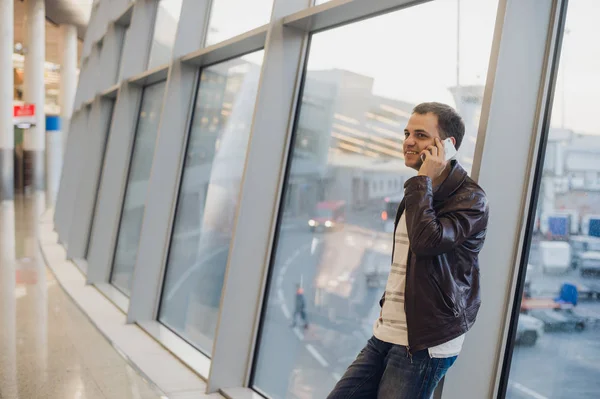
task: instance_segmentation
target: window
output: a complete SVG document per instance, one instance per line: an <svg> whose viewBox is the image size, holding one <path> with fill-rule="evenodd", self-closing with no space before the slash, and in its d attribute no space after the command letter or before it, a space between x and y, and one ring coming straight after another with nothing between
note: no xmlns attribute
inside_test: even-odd
<svg viewBox="0 0 600 399"><path fill-rule="evenodd" d="M146 193L150 175L159 123L161 109L166 82L163 81L146 87L143 92L137 128L134 140L127 184L115 252L111 281L118 289L128 296L130 295L132 279L141 230L146 199Z"/></svg>
<svg viewBox="0 0 600 399"><path fill-rule="evenodd" d="M569 2L563 38L539 194L536 208L534 230L531 240L522 300L518 316L514 319L516 334L507 389L507 398L535 397L540 398L600 398L600 382L598 375L600 321L600 231L596 226L600 226L600 188L591 177L600 170L600 126L596 117L600 96L600 47L596 38L600 37L600 10L596 1L576 0Z"/></svg>
<svg viewBox="0 0 600 399"><path fill-rule="evenodd" d="M96 212L96 208L98 203L98 197L104 169L104 164L106 152L106 147L108 140L114 107L115 101L111 99L112 100L102 100L109 102L109 111L105 115L107 116L108 120L106 125L107 129L105 133L105 137L103 142L102 155L100 164L100 168L97 181L98 181L96 193L94 197L94 203L91 221L89 231L89 236L86 247L84 258L86 258L89 251L95 219Z"/></svg>
<svg viewBox="0 0 600 399"><path fill-rule="evenodd" d="M273 5L273 0L255 0L251 1L241 0L213 0L212 5L209 28L207 35L206 44L208 46L221 42L254 29L263 25L269 23Z"/></svg>
<svg viewBox="0 0 600 399"><path fill-rule="evenodd" d="M391 260L392 234L382 216L388 204L382 196L369 196L368 186L353 183L353 178L373 176L379 183L370 188L384 190L384 180L409 178L416 173L405 167L403 157L403 131L414 106L423 101L439 101L455 106L465 119L467 132L458 158L465 168L470 169L477 130L475 118L481 107L497 7L496 0L461 0L461 38L460 79L458 83L456 59L457 1L450 0L427 3L312 35L296 131L315 131L315 149L308 154L297 141L293 144L284 194L288 198L292 181L303 189L304 196L292 195L290 202L284 201L283 214L295 213L294 217L305 221L305 229L280 229L273 255L272 268L252 382L254 388L272 398L291 397L325 398L372 334L372 326L379 313L379 300L387 280ZM344 206L337 217L322 216L322 210L329 209L339 203L360 204L368 200L368 206ZM312 189L327 176L325 198L317 198ZM298 304L297 295L305 300L306 321L302 317ZM400 199L389 197L389 204ZM415 32L419 32L419 40L414 40ZM315 116L306 118L305 111Z"/></svg>
<svg viewBox="0 0 600 399"><path fill-rule="evenodd" d="M202 71L190 135L188 143L170 247L159 315L159 320L202 351L210 355L216 327L221 294L245 159L260 74L263 52L256 53L209 67Z"/></svg>
<svg viewBox="0 0 600 399"><path fill-rule="evenodd" d="M118 48L117 63L117 67L116 72L113 81L116 85L121 79L122 74L123 58L123 52L125 45L125 41L129 27L129 25L125 26L121 25L115 25L115 34L117 37Z"/></svg>
<svg viewBox="0 0 600 399"><path fill-rule="evenodd" d="M161 0L158 5L156 20L154 30L154 35L151 48L148 69L154 68L164 64L170 62L175 41L177 29L180 17L183 0Z"/></svg>

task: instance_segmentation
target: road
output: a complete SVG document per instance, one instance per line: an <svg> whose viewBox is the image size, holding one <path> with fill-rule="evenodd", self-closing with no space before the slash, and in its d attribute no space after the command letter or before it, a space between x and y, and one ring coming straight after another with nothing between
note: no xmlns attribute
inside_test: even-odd
<svg viewBox="0 0 600 399"><path fill-rule="evenodd" d="M254 387L273 398L293 398L304 399L325 397L370 337L372 325L379 312L378 300L384 288L385 278L381 286L367 287L365 272L381 262L389 263L391 252L391 234L384 232L377 211L352 212L346 225L338 231L311 234L306 224L284 226L280 234L273 267L268 299L254 376ZM510 392L511 398L549 399L566 397L596 398L600 389L600 382L597 378L600 363L589 360L600 356L600 328L596 326L580 333L572 332L546 333L533 348L517 347L515 351ZM297 283L302 285L306 297L309 329L291 328ZM532 287L549 295L554 294L567 276L577 280L576 274L565 276L548 276L534 268L535 278ZM600 314L600 301L580 305L590 314Z"/></svg>
<svg viewBox="0 0 600 399"><path fill-rule="evenodd" d="M593 320L583 332L566 331L558 332L548 332L532 347L516 346L514 351L507 399L539 399L596 398L600 396L600 361L600 326L596 320L600 320L600 301L581 299L575 311L579 314ZM597 284L600 279L580 276L579 270L569 270L565 273L547 273L543 271L539 247L534 244L530 252L528 278L531 283L531 296L555 298L563 283L571 283L581 287L589 283Z"/></svg>
<svg viewBox="0 0 600 399"><path fill-rule="evenodd" d="M371 327L379 311L378 301L383 291L383 286L367 287L364 271L382 262L388 267L391 253L391 234L384 232L377 212L364 211L353 213L343 228L332 232L312 233L306 224L281 231L272 273L268 304L262 331L262 345L259 350L258 365L254 380L256 386L274 398L320 398L326 396L371 335ZM297 284L301 284L306 298L309 326L307 330L290 327L294 309L294 303Z"/></svg>
<svg viewBox="0 0 600 399"><path fill-rule="evenodd" d="M516 346L514 351L507 399L573 399L598 398L600 394L600 364L598 360L600 352L600 330L596 327L579 333L575 332L561 332L547 333L532 347Z"/></svg>

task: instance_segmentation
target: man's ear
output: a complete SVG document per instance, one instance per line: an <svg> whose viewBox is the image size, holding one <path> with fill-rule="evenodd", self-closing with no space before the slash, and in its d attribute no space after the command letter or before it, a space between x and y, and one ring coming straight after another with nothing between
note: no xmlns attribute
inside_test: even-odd
<svg viewBox="0 0 600 399"><path fill-rule="evenodd" d="M452 136L448 137L450 138L454 146L456 147L456 138Z"/></svg>

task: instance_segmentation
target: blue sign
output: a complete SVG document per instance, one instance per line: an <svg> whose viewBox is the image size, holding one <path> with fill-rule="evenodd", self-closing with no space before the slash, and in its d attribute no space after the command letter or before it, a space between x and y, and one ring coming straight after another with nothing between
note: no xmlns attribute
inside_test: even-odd
<svg viewBox="0 0 600 399"><path fill-rule="evenodd" d="M60 118L59 116L51 115L47 115L46 118L46 130L47 132L54 131L60 131L61 127Z"/></svg>
<svg viewBox="0 0 600 399"><path fill-rule="evenodd" d="M596 237L600 237L600 219L596 218L591 218L589 222L589 228L588 232L589 236Z"/></svg>

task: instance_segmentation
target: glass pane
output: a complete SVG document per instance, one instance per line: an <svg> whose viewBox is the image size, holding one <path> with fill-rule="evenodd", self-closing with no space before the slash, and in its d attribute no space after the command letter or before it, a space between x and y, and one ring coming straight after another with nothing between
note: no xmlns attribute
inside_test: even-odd
<svg viewBox="0 0 600 399"><path fill-rule="evenodd" d="M202 71L186 156L175 218L159 317L160 321L207 354L211 353L225 271L247 148L263 55L262 51L209 67Z"/></svg>
<svg viewBox="0 0 600 399"><path fill-rule="evenodd" d="M158 7L153 40L150 54L148 70L170 62L171 57L175 41L177 29L180 17L182 5L182 0L160 0Z"/></svg>
<svg viewBox="0 0 600 399"><path fill-rule="evenodd" d="M105 101L109 101L109 106L110 110L107 114L108 121L106 125L107 126L103 143L101 162L100 165L101 165L100 170L98 176L98 183L95 197L94 198L94 203L91 222L90 221L89 236L85 252L84 258L86 258L90 248L92 238L92 234L95 222L96 208L98 204L98 198L100 190L104 168L106 151L106 147L110 130L111 123L114 109L115 101L113 100L103 100Z"/></svg>
<svg viewBox="0 0 600 399"><path fill-rule="evenodd" d="M124 27L116 24L115 29L116 33L118 42L118 48L119 48L118 52L117 65L118 65L117 72L115 77L114 84L121 81L122 74L123 62L122 64L123 58L123 52L126 38L129 30L128 27Z"/></svg>
<svg viewBox="0 0 600 399"><path fill-rule="evenodd" d="M273 5L273 0L213 0L212 6L208 34L207 32L206 46L210 46L269 23Z"/></svg>
<svg viewBox="0 0 600 399"><path fill-rule="evenodd" d="M147 186L149 182L162 103L166 82L164 81L144 88L137 129L134 141L128 178L115 253L111 282L125 294L130 295L133 270L135 264L145 206Z"/></svg>
<svg viewBox="0 0 600 399"><path fill-rule="evenodd" d="M278 238L253 383L256 388L274 398L325 398L372 334L373 324L379 314L379 299L385 288L391 261L393 220L403 193L403 183L416 173L404 165L403 152L404 129L415 105L425 101L439 101L456 107L465 120L466 134L457 158L467 170L471 167L497 8L497 0L461 0L459 80L457 85L457 0L444 0L425 4L313 35L298 119ZM308 328L304 330L302 312L294 315L296 305L305 301L305 312Z"/></svg>
<svg viewBox="0 0 600 399"><path fill-rule="evenodd" d="M507 398L566 398L591 399L600 397L600 383L598 361L600 356L600 124L596 115L600 98L600 28L597 22L600 17L600 8L595 0L573 0L569 4L555 93L539 198L536 211L535 229L530 248L523 299L517 324L516 340L511 367Z"/></svg>

